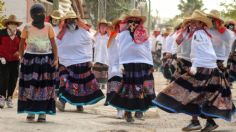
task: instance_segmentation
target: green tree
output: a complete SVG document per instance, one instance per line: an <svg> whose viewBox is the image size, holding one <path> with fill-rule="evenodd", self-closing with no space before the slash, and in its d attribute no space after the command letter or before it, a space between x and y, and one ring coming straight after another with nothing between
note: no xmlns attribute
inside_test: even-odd
<svg viewBox="0 0 236 132"><path fill-rule="evenodd" d="M235 2L230 3L226 4L228 3L221 3L221 6L224 7L223 12L222 10L222 15L227 19L232 19L236 20L236 0L233 1Z"/></svg>
<svg viewBox="0 0 236 132"><path fill-rule="evenodd" d="M0 29L3 28L2 21L5 17L6 16L2 13L4 13L4 10L5 6L4 8L5 2L4 4L3 0L0 0Z"/></svg>
<svg viewBox="0 0 236 132"><path fill-rule="evenodd" d="M106 18L108 21L112 21L114 18L119 17L120 14L124 12L127 12L129 10L129 6L130 0L106 0L106 5L107 3L106 10ZM89 10L91 23L92 23L95 27L98 19L98 0L85 0L86 6L88 9Z"/></svg>
<svg viewBox="0 0 236 132"><path fill-rule="evenodd" d="M180 16L182 17L185 16L190 16L194 10L198 9L199 10L206 10L204 9L203 9L204 3L203 5L203 0L180 0L180 4L178 4L178 8L181 12Z"/></svg>

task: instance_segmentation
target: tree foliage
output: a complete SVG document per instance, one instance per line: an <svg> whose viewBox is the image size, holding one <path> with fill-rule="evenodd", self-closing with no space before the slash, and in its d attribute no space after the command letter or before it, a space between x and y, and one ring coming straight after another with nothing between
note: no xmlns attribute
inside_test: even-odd
<svg viewBox="0 0 236 132"><path fill-rule="evenodd" d="M106 9L106 18L108 21L112 21L115 18L119 17L120 14L128 11L129 10L130 2L132 0L106 0L107 4ZM88 9L90 13L90 17L91 17L90 19L93 25L96 25L96 23L98 19L98 0L85 0L86 4L86 6ZM100 7L103 8L105 7Z"/></svg>
<svg viewBox="0 0 236 132"><path fill-rule="evenodd" d="M228 3L221 3L221 6L224 7L223 12L222 10L222 15L227 19L232 19L236 20L236 0L233 1L235 2L230 3L226 4Z"/></svg>
<svg viewBox="0 0 236 132"><path fill-rule="evenodd" d="M203 9L204 3L203 5L203 0L180 0L180 4L178 4L178 8L181 12L180 16L182 17L186 16L190 16L194 10L198 9L199 10L206 10L204 9Z"/></svg>
<svg viewBox="0 0 236 132"><path fill-rule="evenodd" d="M4 8L5 2L4 4L3 0L0 0L0 28L3 28L2 21L5 17L4 12L4 10L5 6Z"/></svg>

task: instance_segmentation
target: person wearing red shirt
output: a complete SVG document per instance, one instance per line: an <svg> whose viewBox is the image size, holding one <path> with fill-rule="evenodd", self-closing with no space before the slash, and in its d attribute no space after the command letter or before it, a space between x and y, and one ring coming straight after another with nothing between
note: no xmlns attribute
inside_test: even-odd
<svg viewBox="0 0 236 132"><path fill-rule="evenodd" d="M5 104L6 103L9 108L13 108L12 98L16 85L18 76L19 60L19 56L18 49L19 49L20 37L21 33L17 28L23 23L18 20L17 19L15 15L11 15L6 19L4 19L2 23L5 28L0 30L0 108L4 108Z"/></svg>

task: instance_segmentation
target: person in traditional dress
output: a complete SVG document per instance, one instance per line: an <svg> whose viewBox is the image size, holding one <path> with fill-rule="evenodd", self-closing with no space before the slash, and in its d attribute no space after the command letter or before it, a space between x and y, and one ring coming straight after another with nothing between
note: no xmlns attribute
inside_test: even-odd
<svg viewBox="0 0 236 132"><path fill-rule="evenodd" d="M175 35L174 32L173 27L167 27L166 30L166 32L164 33L166 37L164 39L162 46L162 66L161 70L163 74L163 75L168 81L172 80L172 76L175 71L175 67L172 63L176 60L174 60L174 56L171 56L174 54L171 52L175 52L173 50L174 45L173 47L175 36L173 35Z"/></svg>
<svg viewBox="0 0 236 132"><path fill-rule="evenodd" d="M109 61L108 77L107 88L107 95L105 105L108 105L110 100L114 97L115 94L117 94L122 84L122 74L121 67L119 63L119 56L117 39L116 38L120 31L124 31L122 30L126 27L123 26L122 28L122 23L124 23L124 20L123 20L125 16L123 13L120 17L120 18L115 19L112 24L113 28L110 33L109 39L107 44ZM118 119L122 119L124 116L124 110L117 109L117 117Z"/></svg>
<svg viewBox="0 0 236 132"><path fill-rule="evenodd" d="M109 35L107 31L108 29L108 22L104 19L103 19L98 22L98 30L96 34L95 33L94 54L94 63L95 63L93 67L93 71L97 80L99 83L102 89L105 89L105 84L107 83L108 77L108 55L107 44L109 37Z"/></svg>
<svg viewBox="0 0 236 132"><path fill-rule="evenodd" d="M13 108L13 104L12 99L13 95L16 85L18 76L19 68L19 51L18 53L19 48L20 38L21 32L17 28L23 23L17 19L15 15L10 15L8 18L4 19L2 25L7 28L5 28L0 30L0 108L4 108L5 104L6 104L8 108Z"/></svg>
<svg viewBox="0 0 236 132"><path fill-rule="evenodd" d="M227 68L227 61L229 57L231 50L232 45L235 38L234 34L231 30L227 29L224 25L224 21L221 17L221 15L219 11L215 10L211 10L209 14L207 14L210 19L212 20L213 26L209 31L212 36L212 38L211 38L215 52L217 56L217 65L219 69L223 72L224 72L226 78L229 80L229 76Z"/></svg>
<svg viewBox="0 0 236 132"><path fill-rule="evenodd" d="M56 35L58 34L61 22L63 22L60 20L64 17L63 16L60 10L53 10L53 11L49 17L49 21L53 27Z"/></svg>
<svg viewBox="0 0 236 132"><path fill-rule="evenodd" d="M184 131L189 131L198 130L202 129L201 132L207 132L215 130L218 126L212 118L219 118L224 119L228 121L232 120L232 117L235 111L234 105L232 101L232 97L229 84L221 71L217 67L217 57L211 41L211 36L207 29L213 26L210 18L208 18L205 13L200 12L202 11L195 10L191 17L185 19L183 23L188 22L190 25L189 30L190 28L191 45L191 49L190 56L192 64L190 70L186 73L182 75L173 82L166 87L163 91L161 91L153 102L155 104L161 109L171 113L184 113L193 116L190 124L182 129ZM206 125L203 130L197 117L199 116L206 118Z"/></svg>
<svg viewBox="0 0 236 132"><path fill-rule="evenodd" d="M105 97L100 89L99 90L99 85L91 69L92 67L92 51L93 37L90 33L89 30L84 27L79 26L79 18L73 11L69 11L63 18L64 24L57 37L59 39L58 50L59 60L60 64L59 69L60 82L59 99L57 102L57 108L61 111L65 111L65 105L67 102L75 106L76 106L78 112L83 112L84 110L83 106L95 104Z"/></svg>
<svg viewBox="0 0 236 132"><path fill-rule="evenodd" d="M19 84L18 109L17 108L18 113L28 113L27 121L34 122L35 118L35 114L39 114L37 122L46 122L46 114L55 115L56 111L55 106L55 89L56 69L58 66L58 59L57 46L55 40L55 36L53 28L50 23L44 22L45 18L45 9L43 5L39 4L36 4L31 7L30 12L32 20L33 19L32 23L27 24L24 28L21 35L21 39L19 49L19 54L22 60L21 61ZM24 45L26 41L27 47L24 54Z"/></svg>
<svg viewBox="0 0 236 132"><path fill-rule="evenodd" d="M154 65L154 69L157 71L160 65L160 61L158 57L158 51L160 48L159 47L161 46L159 46L156 38L160 35L160 29L158 28L156 29L155 29L150 37L150 40L152 44L152 48L151 48L153 59L154 63L153 61Z"/></svg>
<svg viewBox="0 0 236 132"><path fill-rule="evenodd" d="M124 66L123 73L123 81L122 85L118 91L112 98L109 102L109 106L110 105L118 109L125 110L125 118L127 122L133 122L134 120L131 112L135 112L135 117L138 119L143 119L143 112L147 111L150 107L154 106L151 101L155 98L154 82L154 78L152 73L153 71L153 61L151 51L151 44L148 38L148 34L146 30L143 25L147 17L141 15L140 10L134 9L129 12L129 14L124 18L127 23L127 30L122 31L117 37L117 41L119 48L118 53L119 51L119 64Z"/></svg>
<svg viewBox="0 0 236 132"><path fill-rule="evenodd" d="M173 75L172 76L172 81L176 80L177 78L184 74L189 70L192 65L191 61L190 61L191 43L191 39L190 28L189 22L187 22L183 25L181 25L181 27L177 33L176 36L174 44L175 43L172 48L174 52L176 52L177 57L176 64L176 69Z"/></svg>
<svg viewBox="0 0 236 132"><path fill-rule="evenodd" d="M61 21L62 17L63 17L61 12L58 10L54 10L50 16L49 17L49 21L53 27L55 34L55 38L57 45L58 43L58 38L57 40L56 36L59 32L60 24L61 26ZM59 87L60 82L59 77L59 72L58 70L60 69L57 69L57 74L56 83L55 92L56 90L56 94L58 97Z"/></svg>
<svg viewBox="0 0 236 132"><path fill-rule="evenodd" d="M236 82L236 22L234 20L230 20L226 22L225 27L230 30L233 31L234 35L234 42L233 42L229 58L227 64L227 66L229 74L229 82L232 84L235 80Z"/></svg>

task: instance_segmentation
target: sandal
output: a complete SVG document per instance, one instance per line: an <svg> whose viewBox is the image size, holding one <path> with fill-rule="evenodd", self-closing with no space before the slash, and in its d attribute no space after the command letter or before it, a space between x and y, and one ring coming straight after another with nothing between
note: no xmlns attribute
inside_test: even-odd
<svg viewBox="0 0 236 132"><path fill-rule="evenodd" d="M46 115L44 114L40 114L38 118L37 122L41 123L45 123L46 121Z"/></svg>
<svg viewBox="0 0 236 132"><path fill-rule="evenodd" d="M26 120L28 123L32 123L35 122L35 115L33 114L28 114L27 118L26 116Z"/></svg>

